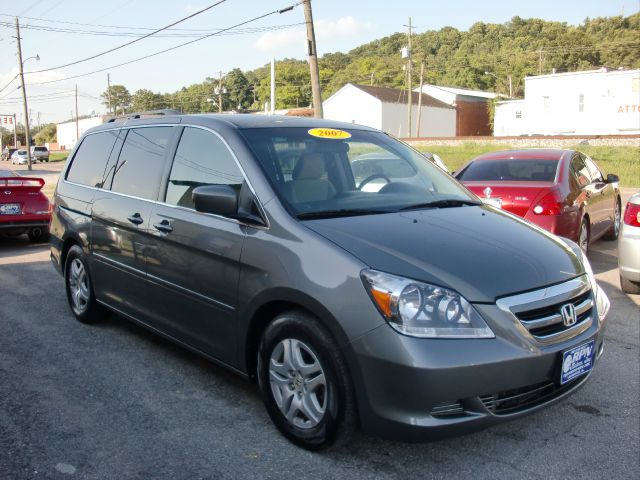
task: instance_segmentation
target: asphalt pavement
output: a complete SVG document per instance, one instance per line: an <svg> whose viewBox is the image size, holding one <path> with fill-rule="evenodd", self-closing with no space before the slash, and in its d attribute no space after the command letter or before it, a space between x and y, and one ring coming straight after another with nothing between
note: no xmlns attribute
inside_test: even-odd
<svg viewBox="0 0 640 480"><path fill-rule="evenodd" d="M98 326L85 326L74 320L67 306L62 281L49 262L47 245L31 245L26 238L0 239L0 479L72 478L91 479L347 478L351 479L464 478L639 478L640 388L639 341L640 297L623 295L618 286L615 243L598 242L590 255L598 277L612 301L603 356L585 387L567 400L541 412L476 434L434 443L410 444L392 442L361 435L343 449L318 453L305 452L286 441L272 425L262 405L256 386L114 315Z"/></svg>

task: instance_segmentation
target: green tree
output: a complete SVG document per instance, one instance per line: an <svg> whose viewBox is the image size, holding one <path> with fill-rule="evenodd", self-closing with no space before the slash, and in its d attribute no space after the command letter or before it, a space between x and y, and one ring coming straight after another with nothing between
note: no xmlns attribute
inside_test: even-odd
<svg viewBox="0 0 640 480"><path fill-rule="evenodd" d="M109 105L109 96L111 100L111 108L115 114L122 113L126 113L130 110L132 102L132 96L124 85L112 85L100 95L103 100L103 104L108 107Z"/></svg>
<svg viewBox="0 0 640 480"><path fill-rule="evenodd" d="M155 93L147 89L139 89L132 95L132 110L135 112L140 112L167 108L167 104L164 96L158 93Z"/></svg>
<svg viewBox="0 0 640 480"><path fill-rule="evenodd" d="M40 130L35 136L35 141L37 145L42 145L46 143L51 143L57 141L57 131L56 124L50 123L43 126Z"/></svg>
<svg viewBox="0 0 640 480"><path fill-rule="evenodd" d="M224 79L223 84L227 90L226 99L226 109L237 110L243 110L251 105L253 100L253 96L251 86L248 80L240 68L235 68L228 73Z"/></svg>

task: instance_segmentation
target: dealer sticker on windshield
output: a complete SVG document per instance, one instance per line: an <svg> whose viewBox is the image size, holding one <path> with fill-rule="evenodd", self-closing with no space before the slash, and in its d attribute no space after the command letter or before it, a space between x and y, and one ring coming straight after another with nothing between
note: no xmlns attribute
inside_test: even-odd
<svg viewBox="0 0 640 480"><path fill-rule="evenodd" d="M593 340L571 349L563 353L561 380L561 384L564 384L580 376L585 374L591 370L593 365L594 349L594 340Z"/></svg>
<svg viewBox="0 0 640 480"><path fill-rule="evenodd" d="M347 139L351 137L350 133L342 130L329 128L315 128L309 130L308 134L315 137L333 139Z"/></svg>

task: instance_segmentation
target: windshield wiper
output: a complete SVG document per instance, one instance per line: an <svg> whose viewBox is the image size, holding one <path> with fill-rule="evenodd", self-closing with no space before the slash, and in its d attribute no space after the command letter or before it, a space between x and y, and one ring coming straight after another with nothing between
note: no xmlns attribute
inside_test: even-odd
<svg viewBox="0 0 640 480"><path fill-rule="evenodd" d="M471 200L453 199L444 199L442 200L433 200L435 201L421 203L409 205L398 209L402 211L409 210L413 210L431 208L448 208L464 206L477 206L483 203Z"/></svg>
<svg viewBox="0 0 640 480"><path fill-rule="evenodd" d="M331 210L301 213L297 214L297 219L312 219L327 218L340 217L357 216L390 213L390 210L376 209L341 209L337 210Z"/></svg>

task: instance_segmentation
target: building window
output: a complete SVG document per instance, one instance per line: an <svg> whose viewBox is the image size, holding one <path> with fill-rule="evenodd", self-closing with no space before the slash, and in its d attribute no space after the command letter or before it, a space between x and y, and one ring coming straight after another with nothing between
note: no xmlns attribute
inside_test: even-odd
<svg viewBox="0 0 640 480"><path fill-rule="evenodd" d="M578 99L578 111L582 113L583 111L584 113L584 94L579 94Z"/></svg>
<svg viewBox="0 0 640 480"><path fill-rule="evenodd" d="M542 97L543 101L543 111L544 113L548 113L550 109L550 97L548 96L544 96Z"/></svg>
<svg viewBox="0 0 640 480"><path fill-rule="evenodd" d="M521 119L522 117L522 111L518 110L515 113L515 118L517 119Z"/></svg>

